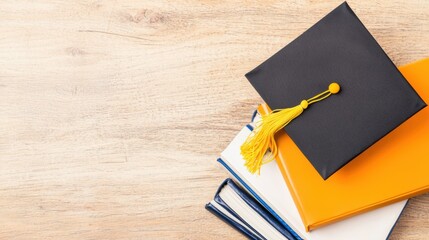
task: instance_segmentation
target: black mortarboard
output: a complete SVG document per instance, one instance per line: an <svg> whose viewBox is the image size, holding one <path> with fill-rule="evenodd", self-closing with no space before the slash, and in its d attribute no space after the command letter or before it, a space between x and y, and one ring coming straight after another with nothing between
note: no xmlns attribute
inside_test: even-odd
<svg viewBox="0 0 429 240"><path fill-rule="evenodd" d="M427 106L398 70L386 54L350 8L346 1L330 13L296 39L246 75L248 79L271 109L290 108L324 90L334 81L341 86L341 92L336 95L309 107L305 112L287 125L284 129L324 179L326 179L355 157L421 109Z"/></svg>

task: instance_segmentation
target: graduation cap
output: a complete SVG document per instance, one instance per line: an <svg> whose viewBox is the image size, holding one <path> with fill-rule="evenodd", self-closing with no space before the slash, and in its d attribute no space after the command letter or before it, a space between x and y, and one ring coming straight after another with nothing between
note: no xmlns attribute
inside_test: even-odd
<svg viewBox="0 0 429 240"><path fill-rule="evenodd" d="M273 112L262 118L254 132L241 147L241 151L250 172L258 172L262 164L274 158L277 153L274 134L283 128L323 178L326 179L347 163L420 110L427 106L398 70L383 50L345 1L321 20L285 47L246 75L250 82ZM269 148L272 154L265 154Z"/></svg>

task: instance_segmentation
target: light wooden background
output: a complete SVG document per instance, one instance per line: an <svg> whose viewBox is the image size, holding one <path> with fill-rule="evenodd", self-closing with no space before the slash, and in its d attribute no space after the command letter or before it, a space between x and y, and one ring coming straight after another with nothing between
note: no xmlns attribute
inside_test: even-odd
<svg viewBox="0 0 429 240"><path fill-rule="evenodd" d="M204 0L61 1L57 0L34 1L0 0L0 239L238 239L243 237L204 210L204 204L211 199L215 190L227 174L215 161L217 156L244 124L248 122L252 111L261 100L243 75L289 42L338 5L342 1L290 1L282 0L236 1ZM401 1L397 0L363 1L354 0L349 3L397 65L402 65L429 55L429 1L419 0ZM429 194L411 200L390 239L429 239Z"/></svg>

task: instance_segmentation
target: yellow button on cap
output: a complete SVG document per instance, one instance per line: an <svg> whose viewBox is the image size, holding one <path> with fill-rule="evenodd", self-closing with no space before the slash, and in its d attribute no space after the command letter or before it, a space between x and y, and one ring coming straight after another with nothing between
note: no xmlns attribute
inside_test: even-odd
<svg viewBox="0 0 429 240"><path fill-rule="evenodd" d="M306 100L302 100L300 104L303 109L307 109L308 105L308 101Z"/></svg>
<svg viewBox="0 0 429 240"><path fill-rule="evenodd" d="M335 94L339 92L340 90L340 85L337 83L331 83L329 86L329 90L331 94Z"/></svg>

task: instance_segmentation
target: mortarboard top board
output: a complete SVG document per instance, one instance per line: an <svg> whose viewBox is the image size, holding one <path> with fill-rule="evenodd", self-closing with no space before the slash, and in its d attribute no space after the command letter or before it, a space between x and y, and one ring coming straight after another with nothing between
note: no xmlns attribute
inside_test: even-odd
<svg viewBox="0 0 429 240"><path fill-rule="evenodd" d="M308 108L305 112L285 127L287 133L323 178L326 179L362 152L420 110L427 106L398 70L383 50L348 5L344 2L296 39L246 75L250 82L271 109L289 108L326 89L331 82L338 82L341 87L341 92Z"/></svg>

